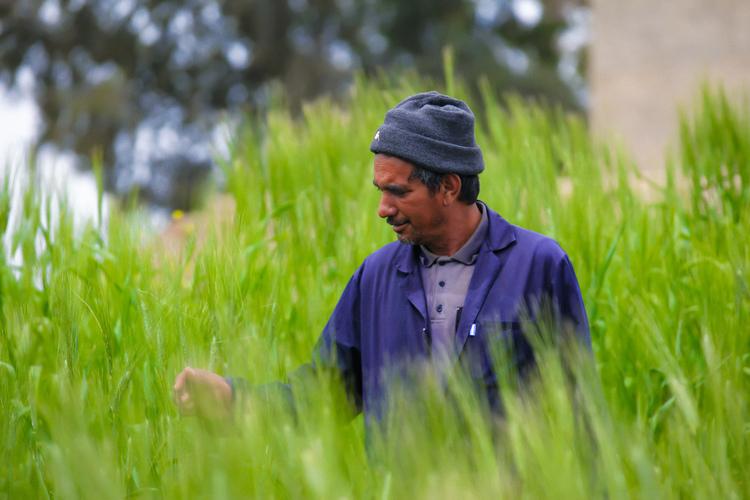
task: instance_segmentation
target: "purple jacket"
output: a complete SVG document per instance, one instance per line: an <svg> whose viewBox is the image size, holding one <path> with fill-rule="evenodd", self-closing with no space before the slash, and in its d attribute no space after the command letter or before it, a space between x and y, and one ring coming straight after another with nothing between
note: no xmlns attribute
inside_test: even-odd
<svg viewBox="0 0 750 500"><path fill-rule="evenodd" d="M539 303L546 303L556 334L571 333L590 349L589 327L581 294L573 268L566 254L554 240L511 224L490 209L488 234L480 249L455 338L455 353L459 363L466 367L473 381L487 393L491 407L499 408L498 381L490 354L493 343L500 340L510 345L515 368L522 373L535 365L531 344L520 327L524 310L535 320L539 319ZM430 324L418 261L418 247L394 242L369 255L350 279L317 344L314 363L334 367L342 378L350 397L368 418L379 417L392 379L384 376L384 371L406 366L429 357Z"/></svg>

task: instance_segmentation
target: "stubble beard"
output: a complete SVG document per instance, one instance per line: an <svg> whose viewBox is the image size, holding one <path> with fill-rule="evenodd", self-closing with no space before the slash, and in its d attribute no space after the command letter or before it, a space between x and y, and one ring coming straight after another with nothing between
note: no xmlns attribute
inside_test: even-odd
<svg viewBox="0 0 750 500"><path fill-rule="evenodd" d="M412 234L397 234L397 240L403 244L414 246L420 245L429 247L429 242L425 235L420 232L415 230L413 225L409 224ZM445 223L445 218L440 215L436 215L430 224L434 227L438 227Z"/></svg>
<svg viewBox="0 0 750 500"><path fill-rule="evenodd" d="M422 244L420 239L414 236L410 237L405 235L397 234L397 238L400 243L413 246Z"/></svg>

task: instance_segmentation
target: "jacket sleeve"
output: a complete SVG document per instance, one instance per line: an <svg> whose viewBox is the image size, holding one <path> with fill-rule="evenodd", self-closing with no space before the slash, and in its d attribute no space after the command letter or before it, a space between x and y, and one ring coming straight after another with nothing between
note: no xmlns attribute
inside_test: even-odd
<svg viewBox="0 0 750 500"><path fill-rule="evenodd" d="M558 261L552 277L551 295L558 328L565 334L573 334L580 343L591 350L591 345L589 325L580 288L572 264L566 254Z"/></svg>
<svg viewBox="0 0 750 500"><path fill-rule="evenodd" d="M360 310L361 291L360 290L364 263L354 274L347 285L324 329L315 347L312 362L313 366L333 370L341 380L343 384L350 402L356 408L358 412L362 410L363 387L362 381Z"/></svg>
<svg viewBox="0 0 750 500"><path fill-rule="evenodd" d="M303 365L290 374L286 383L276 382L254 386L239 378L226 378L232 388L233 398L248 395L270 401L280 399L291 408L295 408L295 395L314 386L314 377L326 373L330 373L340 378L345 389L348 399L357 413L361 411L363 397L360 340L360 285L363 265L359 267L348 283L314 348L311 362Z"/></svg>

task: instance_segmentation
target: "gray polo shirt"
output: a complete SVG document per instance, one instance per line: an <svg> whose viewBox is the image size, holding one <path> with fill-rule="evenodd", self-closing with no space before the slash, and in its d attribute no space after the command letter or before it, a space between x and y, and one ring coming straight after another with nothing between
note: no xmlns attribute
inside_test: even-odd
<svg viewBox="0 0 750 500"><path fill-rule="evenodd" d="M459 319L459 312L463 307L465 298L474 270L477 256L488 229L488 220L487 209L482 203L478 203L481 213L481 220L474 232L462 247L453 256L438 256L421 245L421 274L430 322L433 359L450 359L453 355L454 338Z"/></svg>

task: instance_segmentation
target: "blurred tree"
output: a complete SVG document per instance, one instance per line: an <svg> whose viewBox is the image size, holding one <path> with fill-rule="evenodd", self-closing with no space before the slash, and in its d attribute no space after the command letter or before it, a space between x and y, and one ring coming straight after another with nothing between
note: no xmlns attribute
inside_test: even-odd
<svg viewBox="0 0 750 500"><path fill-rule="evenodd" d="M383 69L413 68L425 75L441 75L441 50L448 44L455 49L457 72L469 82L484 74L499 91L513 89L527 95L543 96L572 108L579 106L574 89L561 78L559 38L568 27L568 9L581 5L581 0L414 0L407 2L392 0L33 0L0 2L0 82L11 88L25 75L33 78L34 95L44 120L39 143L50 143L86 156L97 146L104 152L107 188L122 193L138 190L150 201L167 206L188 208L194 200L195 186L209 173L211 164L210 131L221 110L260 110L267 104L269 84L280 81L292 106L323 93L338 95L344 92L355 70L371 73Z"/></svg>

